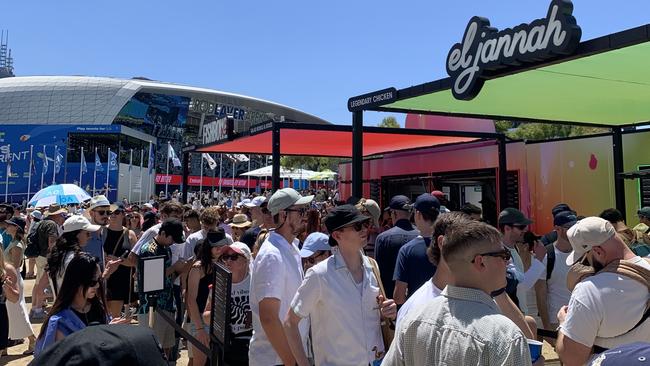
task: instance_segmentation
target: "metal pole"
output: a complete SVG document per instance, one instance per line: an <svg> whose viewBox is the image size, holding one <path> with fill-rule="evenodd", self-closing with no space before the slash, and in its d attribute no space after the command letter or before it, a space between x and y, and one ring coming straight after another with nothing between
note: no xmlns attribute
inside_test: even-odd
<svg viewBox="0 0 650 366"><path fill-rule="evenodd" d="M214 202L214 192L215 190L214 185L215 187L214 181L216 173L216 169L212 169L213 174L212 175L212 185L211 194L211 198Z"/></svg>
<svg viewBox="0 0 650 366"><path fill-rule="evenodd" d="M280 151L281 153L280 128L275 122L273 123L272 138L272 191L277 191L280 187Z"/></svg>
<svg viewBox="0 0 650 366"><path fill-rule="evenodd" d="M82 183L83 168L82 161L84 161L84 150L83 146L81 146L80 163L80 164L79 183L79 187L83 188Z"/></svg>
<svg viewBox="0 0 650 366"><path fill-rule="evenodd" d="M498 139L498 159L499 163L498 172L499 196L499 203L498 207L499 212L506 208L508 206L507 183L507 159L506 140L506 136L502 134ZM518 209L520 207L515 207Z"/></svg>
<svg viewBox="0 0 650 366"><path fill-rule="evenodd" d="M140 204L142 204L143 200L142 202L143 184L143 156L144 156L143 152L143 148L141 148L141 154L140 163L141 161L140 170L140 175L139 180L140 184L139 203Z"/></svg>
<svg viewBox="0 0 650 366"><path fill-rule="evenodd" d="M30 145L30 162L29 166L28 185L27 199L29 203L29 201L31 194L31 181L33 165L33 145Z"/></svg>
<svg viewBox="0 0 650 366"><path fill-rule="evenodd" d="M220 153L220 163L219 186L219 195L221 195L222 191L222 182L223 168L222 170L223 164L223 153Z"/></svg>
<svg viewBox="0 0 650 366"><path fill-rule="evenodd" d="M43 189L44 181L45 164L47 161L46 148L44 144L43 147L43 166L42 170L41 175L40 189Z"/></svg>
<svg viewBox="0 0 650 366"><path fill-rule="evenodd" d="M109 184L110 168L111 150L109 146L108 150L107 161L106 180L106 198L110 200L109 196L110 192Z"/></svg>
<svg viewBox="0 0 650 366"><path fill-rule="evenodd" d="M7 148L7 152L6 163L7 165L6 170L5 195L5 202L9 202L8 199L8 188L9 182L10 164L11 154L10 150L10 146L8 143Z"/></svg>
<svg viewBox="0 0 650 366"><path fill-rule="evenodd" d="M93 186L93 196L96 196L96 182L97 164L95 160L94 169ZM97 152L97 147L95 147L95 159L98 157Z"/></svg>
<svg viewBox="0 0 650 366"><path fill-rule="evenodd" d="M247 193L249 193L250 187L250 175L248 175L247 178ZM251 155L249 155L248 158L248 172L252 171L251 170Z"/></svg>
<svg viewBox="0 0 650 366"><path fill-rule="evenodd" d="M166 168L165 189L165 197L167 198L169 197L168 192L168 187L170 178L169 173L169 165L170 153L171 145L169 141L168 141L167 160L166 158L167 163Z"/></svg>
<svg viewBox="0 0 650 366"><path fill-rule="evenodd" d="M130 153L129 168L128 170L129 174L129 181L128 200L129 204L131 203L132 199L132 193L131 195L132 189L132 165L133 149L130 149Z"/></svg>
<svg viewBox="0 0 650 366"><path fill-rule="evenodd" d="M353 130L352 135L352 196L358 198L363 197L363 185L362 187L363 173L362 171L363 167L363 111L353 112L352 121L352 126Z"/></svg>
<svg viewBox="0 0 650 366"><path fill-rule="evenodd" d="M53 185L57 183L55 181L56 179L56 165L58 150L57 151L58 146L56 145L55 144L54 151L54 162L52 172L53 173L52 178L52 183Z"/></svg>
<svg viewBox="0 0 650 366"><path fill-rule="evenodd" d="M199 202L201 202L202 191L203 183L203 153L200 153L200 178L199 197ZM203 134L202 139L202 143L205 144L205 137ZM187 202L190 203L192 202Z"/></svg>
<svg viewBox="0 0 650 366"><path fill-rule="evenodd" d="M233 194L235 189L235 167L236 161L231 159L232 165L232 183L231 194Z"/></svg>
<svg viewBox="0 0 650 366"><path fill-rule="evenodd" d="M619 175L624 171L623 150L622 131L620 127L614 127L612 130L613 152L614 174L614 186L615 192L616 208L622 213L624 222L626 219L626 213L625 190L624 179Z"/></svg>

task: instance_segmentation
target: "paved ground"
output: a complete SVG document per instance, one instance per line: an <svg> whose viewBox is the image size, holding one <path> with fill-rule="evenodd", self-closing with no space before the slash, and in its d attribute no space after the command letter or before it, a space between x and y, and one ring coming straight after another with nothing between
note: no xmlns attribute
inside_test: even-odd
<svg viewBox="0 0 650 366"><path fill-rule="evenodd" d="M8 349L8 356L4 356L0 357L0 365L19 366L27 365L34 358L31 356L23 356L21 353L27 349L27 340L24 344L12 347ZM543 354L547 361L545 365L561 365L557 360L557 356L550 345L544 342ZM187 365L188 359L186 350L181 350L181 357L177 362L178 365ZM25 283L25 294L30 296L34 281L28 279ZM37 336L41 327L41 323L34 323L32 325ZM30 308L30 297L27 298L28 308Z"/></svg>

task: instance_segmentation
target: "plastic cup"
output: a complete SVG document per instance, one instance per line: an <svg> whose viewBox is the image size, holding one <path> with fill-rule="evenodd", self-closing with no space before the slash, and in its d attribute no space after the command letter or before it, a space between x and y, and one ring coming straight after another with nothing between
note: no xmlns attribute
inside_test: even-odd
<svg viewBox="0 0 650 366"><path fill-rule="evenodd" d="M542 353L542 347L543 343L539 341L530 339L527 339L527 343L528 343L531 356L531 359L533 363L537 361L541 355Z"/></svg>

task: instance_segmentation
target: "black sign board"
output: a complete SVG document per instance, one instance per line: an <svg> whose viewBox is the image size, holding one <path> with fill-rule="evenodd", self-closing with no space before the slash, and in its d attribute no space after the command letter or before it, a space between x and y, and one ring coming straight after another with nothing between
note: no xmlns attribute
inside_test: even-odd
<svg viewBox="0 0 650 366"><path fill-rule="evenodd" d="M572 15L574 6L570 0L552 0L546 18L538 19L529 24L523 24L500 31L490 26L489 20L481 17L473 17L467 26L462 42L454 45L448 55L446 65L447 73L452 77L452 93L456 99L465 100L470 100L477 96L485 81L485 72L499 70L506 73L508 67L517 67L524 64L542 61L562 55L572 54L579 43L581 36L581 29Z"/></svg>
<svg viewBox="0 0 650 366"><path fill-rule="evenodd" d="M382 105L389 104L397 100L397 90L391 87L386 89L350 98L348 101L348 110L351 112L365 110Z"/></svg>
<svg viewBox="0 0 650 366"><path fill-rule="evenodd" d="M214 341L218 342L222 348L226 345L229 337L230 329L230 321L231 315L230 313L231 299L232 273L220 263L213 264L214 280L212 287L210 334Z"/></svg>

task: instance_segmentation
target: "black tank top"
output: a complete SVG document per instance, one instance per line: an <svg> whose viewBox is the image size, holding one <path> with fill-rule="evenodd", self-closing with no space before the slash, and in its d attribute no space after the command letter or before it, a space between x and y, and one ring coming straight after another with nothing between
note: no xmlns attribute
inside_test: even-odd
<svg viewBox="0 0 650 366"><path fill-rule="evenodd" d="M104 250L106 254L110 255L114 255L117 257L119 257L129 250L129 248L125 246L125 240L128 240L128 233L125 232L123 238L122 235L124 229L118 231L107 229L106 232L106 239L104 243ZM120 241L120 236L122 238Z"/></svg>
<svg viewBox="0 0 650 366"><path fill-rule="evenodd" d="M201 278L199 282L196 300L200 313L204 313L203 312L206 306L209 293L209 286L213 283L214 277L214 272Z"/></svg>

